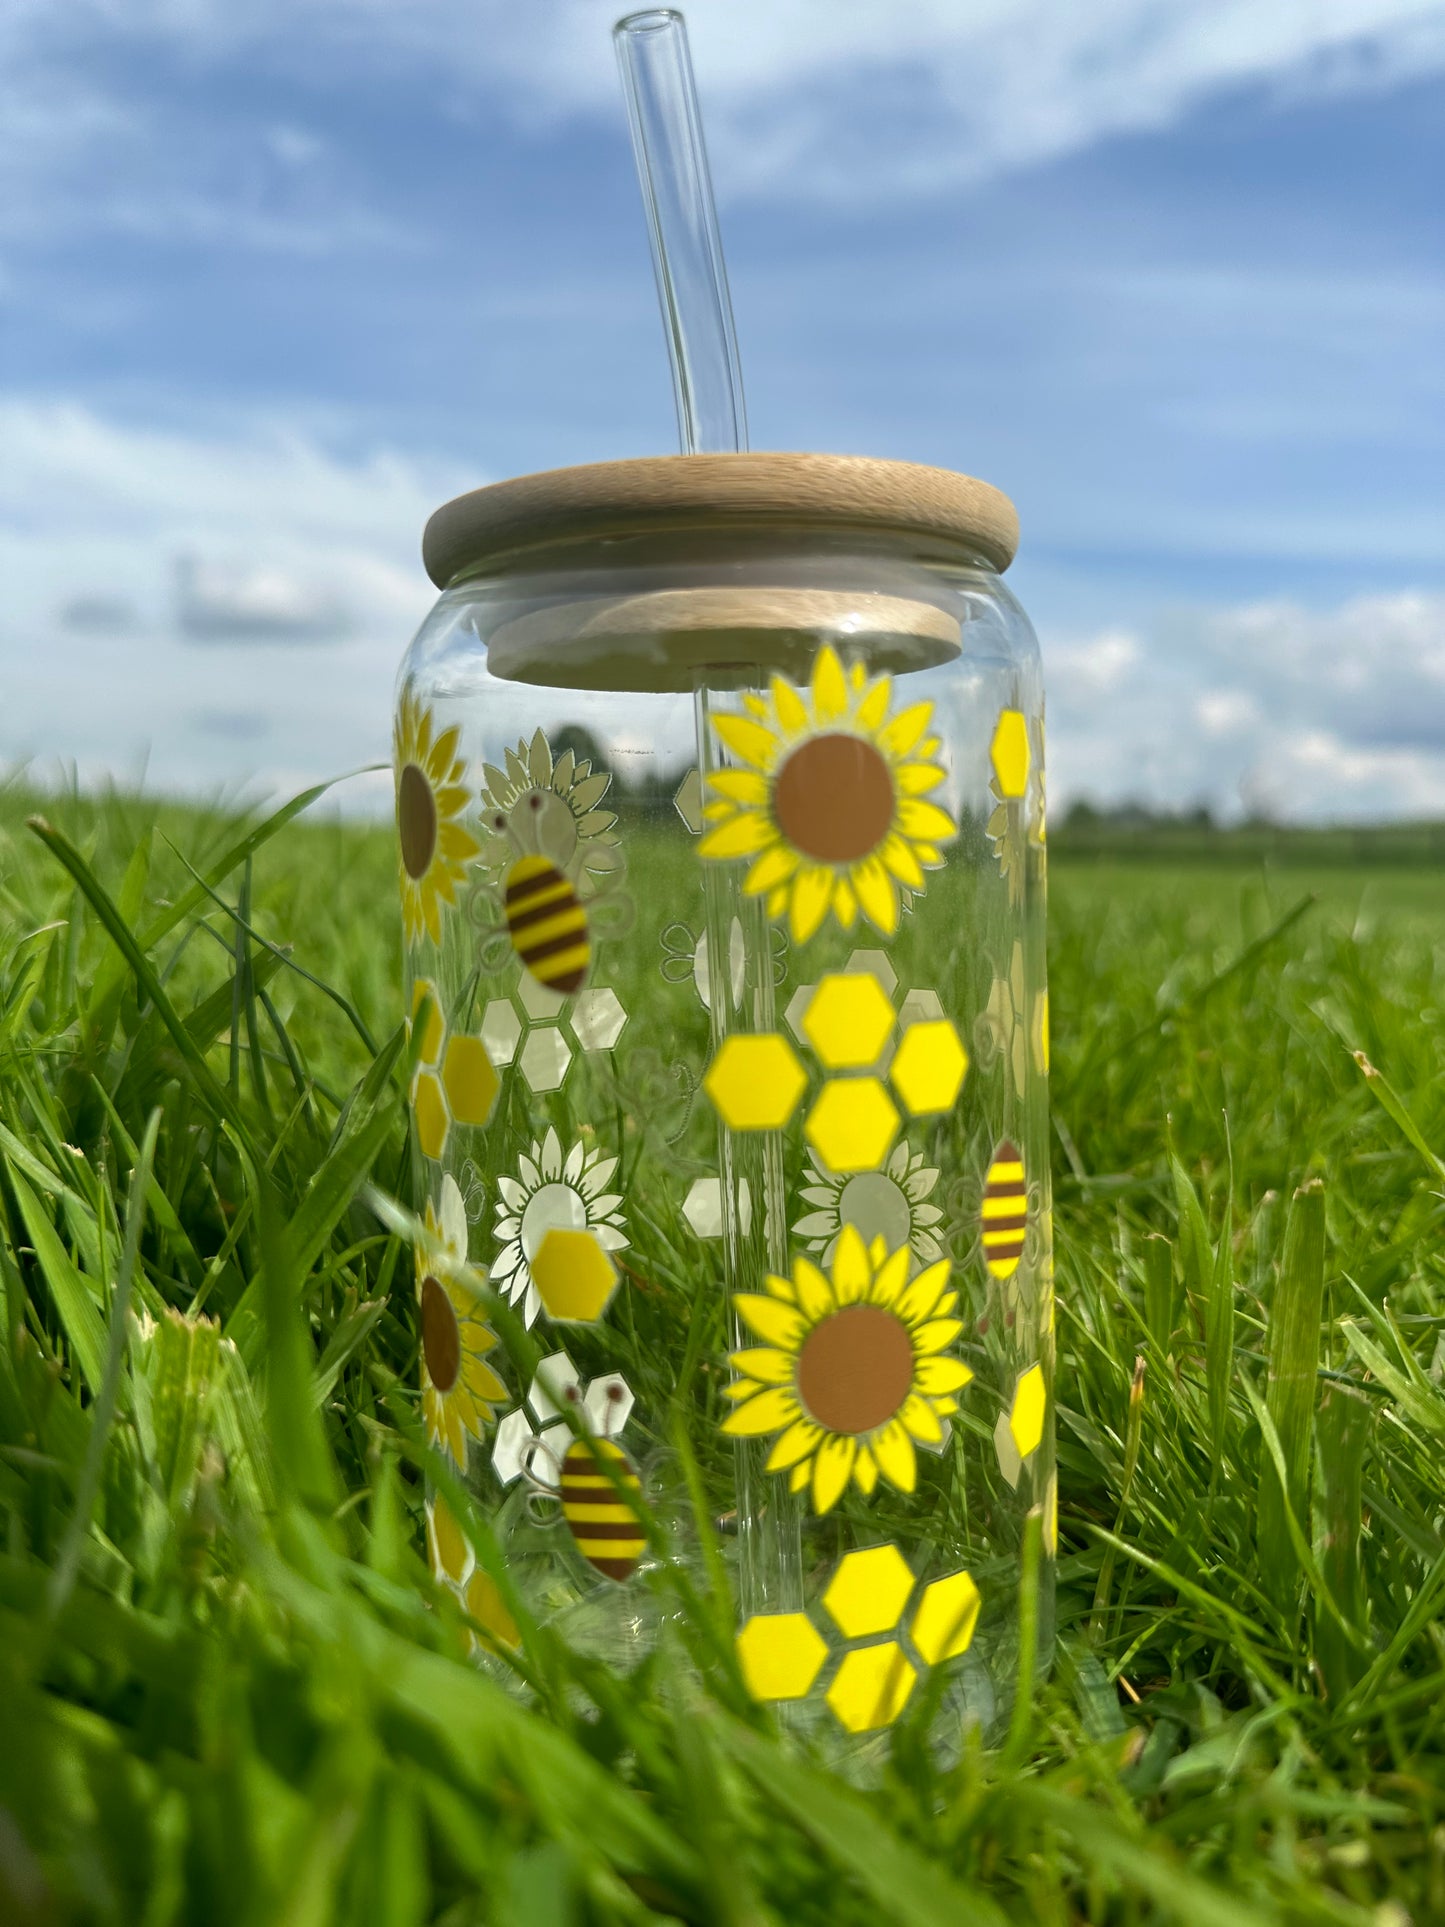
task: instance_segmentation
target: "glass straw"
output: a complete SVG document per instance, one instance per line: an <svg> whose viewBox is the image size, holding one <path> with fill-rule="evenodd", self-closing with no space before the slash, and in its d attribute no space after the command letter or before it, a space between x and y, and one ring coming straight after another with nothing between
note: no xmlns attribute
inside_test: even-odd
<svg viewBox="0 0 1445 1927"><path fill-rule="evenodd" d="M747 448L746 418L735 329L683 15L670 8L627 15L614 28L672 373L682 454L739 453ZM787 1272L786 1209L781 1136L775 1131L735 1134L719 1123L719 1168L724 1276L729 1294L758 1288L762 1271ZM751 1441L737 1442L738 1577L742 1614L802 1609L801 1513L798 1501L763 1471L764 1451ZM744 964L743 1023L753 1031L771 1031L776 1023L770 935L761 899L744 897L737 865L703 864L713 1053L740 1019L734 1008L734 931L742 935ZM704 779L717 764L710 717L715 689L761 685L760 668L731 662L693 673L698 768ZM735 1344L751 1342L733 1323Z"/></svg>
<svg viewBox="0 0 1445 1927"><path fill-rule="evenodd" d="M742 381L731 304L683 15L671 9L654 9L628 15L615 24L614 36L649 229L654 267L670 355L682 453L742 452L748 445Z"/></svg>

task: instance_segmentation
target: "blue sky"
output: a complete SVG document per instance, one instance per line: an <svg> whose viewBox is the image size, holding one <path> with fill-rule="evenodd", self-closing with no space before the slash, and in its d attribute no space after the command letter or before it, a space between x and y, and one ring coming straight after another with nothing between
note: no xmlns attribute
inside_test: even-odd
<svg viewBox="0 0 1445 1927"><path fill-rule="evenodd" d="M944 463L997 481L1019 504L1024 544L1011 578L1040 630L1050 691L1054 793L1344 818L1445 811L1445 5L1439 0L976 0L701 0L688 9L730 264L755 446L839 449ZM431 595L416 558L425 513L457 489L527 469L671 448L675 431L642 224L607 31L614 9L590 1L252 0L240 10L204 0L14 0L0 25L0 665L0 757L134 775L173 787L286 786L384 756L394 663Z"/></svg>

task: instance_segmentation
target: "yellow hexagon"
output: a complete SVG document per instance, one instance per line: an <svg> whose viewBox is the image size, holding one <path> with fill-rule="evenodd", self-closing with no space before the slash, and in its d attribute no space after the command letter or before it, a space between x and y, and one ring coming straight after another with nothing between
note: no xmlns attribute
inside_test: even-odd
<svg viewBox="0 0 1445 1927"><path fill-rule="evenodd" d="M890 1079L911 1115L924 1115L948 1111L956 1102L968 1065L968 1056L952 1022L946 1018L913 1023L905 1031L890 1067Z"/></svg>
<svg viewBox="0 0 1445 1927"><path fill-rule="evenodd" d="M1018 1380L1010 1415L1010 1430L1021 1459L1026 1459L1038 1448L1043 1436L1046 1407L1046 1391L1042 1365L1036 1364L1027 1369Z"/></svg>
<svg viewBox="0 0 1445 1927"><path fill-rule="evenodd" d="M547 1231L530 1263L531 1278L550 1318L570 1322L593 1322L601 1316L617 1284L617 1270L610 1256L592 1231L554 1228Z"/></svg>
<svg viewBox="0 0 1445 1927"><path fill-rule="evenodd" d="M413 1112L417 1140L424 1155L431 1160L439 1160L445 1148L450 1122L441 1085L434 1072L423 1071L415 1079L412 1098Z"/></svg>
<svg viewBox="0 0 1445 1927"><path fill-rule="evenodd" d="M877 1062L894 1025L894 1009L880 982L871 972L830 973L822 979L808 1003L802 1019L803 1030L824 1064L832 1068L865 1068Z"/></svg>
<svg viewBox="0 0 1445 1927"><path fill-rule="evenodd" d="M932 1666L967 1652L975 1632L981 1604L979 1591L972 1577L964 1570L926 1586L911 1628L913 1642L920 1655Z"/></svg>
<svg viewBox="0 0 1445 1927"><path fill-rule="evenodd" d="M827 1645L805 1613L753 1615L737 1635L736 1645L745 1683L752 1696L762 1702L803 1699L811 1689L827 1657Z"/></svg>
<svg viewBox="0 0 1445 1927"><path fill-rule="evenodd" d="M515 1650L521 1645L520 1633L514 1618L494 1580L480 1568L474 1572L465 1589L465 1602L467 1613L480 1629L480 1635L474 1635L474 1646L481 1649L500 1645Z"/></svg>
<svg viewBox="0 0 1445 1927"><path fill-rule="evenodd" d="M892 1543L848 1553L842 1559L822 1598L824 1607L845 1636L852 1638L889 1631L896 1628L913 1587L914 1575L896 1545Z"/></svg>
<svg viewBox="0 0 1445 1927"><path fill-rule="evenodd" d="M834 1173L857 1172L879 1168L888 1154L900 1123L898 1112L881 1081L874 1077L829 1080L810 1111L805 1124L805 1137Z"/></svg>
<svg viewBox="0 0 1445 1927"><path fill-rule="evenodd" d="M414 1023L424 1001L429 999L429 1006L425 1020L418 1062L427 1065L435 1065L440 1058L445 1032L445 1022L442 1012L440 994L435 983L428 979L420 978L413 983L412 1006L412 1022Z"/></svg>
<svg viewBox="0 0 1445 1927"><path fill-rule="evenodd" d="M722 1043L704 1079L704 1088L726 1124L737 1130L780 1129L790 1118L806 1086L806 1072L786 1038L776 1032L757 1035L735 1035Z"/></svg>
<svg viewBox="0 0 1445 1927"><path fill-rule="evenodd" d="M891 1725L903 1711L918 1676L897 1642L888 1642L858 1649L846 1655L825 1697L830 1707L847 1732L856 1733L880 1729Z"/></svg>
<svg viewBox="0 0 1445 1927"><path fill-rule="evenodd" d="M427 1512L427 1538L432 1570L437 1577L445 1577L458 1584L462 1582L472 1561L471 1548L462 1528L444 1499L437 1497Z"/></svg>
<svg viewBox="0 0 1445 1927"><path fill-rule="evenodd" d="M478 1125L485 1123L491 1112L499 1089L499 1077L480 1038L472 1036L453 1036L446 1048L442 1077L453 1120L459 1124Z"/></svg>
<svg viewBox="0 0 1445 1927"><path fill-rule="evenodd" d="M991 745L991 756L1000 794L1006 798L1022 798L1026 792L1030 765L1030 752L1026 721L1022 713L1013 709L1006 709L1001 713Z"/></svg>

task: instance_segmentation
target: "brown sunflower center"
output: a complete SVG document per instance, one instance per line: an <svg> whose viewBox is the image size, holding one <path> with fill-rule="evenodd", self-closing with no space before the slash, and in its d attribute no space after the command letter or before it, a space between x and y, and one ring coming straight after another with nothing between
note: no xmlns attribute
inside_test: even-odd
<svg viewBox="0 0 1445 1927"><path fill-rule="evenodd" d="M427 1275L421 1287L421 1319L423 1355L432 1385L439 1393L449 1392L457 1381L461 1359L461 1341L456 1313L447 1294L435 1277Z"/></svg>
<svg viewBox="0 0 1445 1927"><path fill-rule="evenodd" d="M894 1417L913 1389L914 1351L908 1330L892 1312L874 1305L853 1305L828 1316L808 1333L798 1351L797 1391L809 1415L829 1432L851 1435L867 1433Z"/></svg>
<svg viewBox="0 0 1445 1927"><path fill-rule="evenodd" d="M398 787L398 824L403 864L409 876L416 880L424 875L432 862L437 842L437 809L432 787L424 773L415 763L407 763L402 770Z"/></svg>
<svg viewBox="0 0 1445 1927"><path fill-rule="evenodd" d="M773 793L773 815L785 839L802 854L820 862L853 862L868 856L882 843L892 824L896 801L892 776L884 756L872 743L850 734L828 733L806 740L787 757L778 774Z"/></svg>

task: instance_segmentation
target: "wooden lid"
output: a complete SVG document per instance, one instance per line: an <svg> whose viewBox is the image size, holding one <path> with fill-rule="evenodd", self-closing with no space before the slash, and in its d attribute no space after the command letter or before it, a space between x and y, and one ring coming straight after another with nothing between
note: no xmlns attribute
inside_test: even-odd
<svg viewBox="0 0 1445 1927"><path fill-rule="evenodd" d="M1018 536L1017 514L1008 498L987 483L948 470L874 458L803 453L755 453L654 457L566 468L511 479L462 495L435 511L424 530L423 561L434 584L443 588L465 570L521 551L560 543L670 531L777 525L827 531L868 530L924 538L1003 571L1014 557Z"/></svg>

